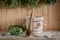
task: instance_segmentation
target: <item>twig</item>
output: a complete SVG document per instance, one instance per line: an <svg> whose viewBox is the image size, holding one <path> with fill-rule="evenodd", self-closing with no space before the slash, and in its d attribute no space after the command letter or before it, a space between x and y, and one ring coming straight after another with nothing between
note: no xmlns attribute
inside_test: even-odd
<svg viewBox="0 0 60 40"><path fill-rule="evenodd" d="M33 13L33 12L32 10L30 17L29 25L28 28L30 28L32 19Z"/></svg>

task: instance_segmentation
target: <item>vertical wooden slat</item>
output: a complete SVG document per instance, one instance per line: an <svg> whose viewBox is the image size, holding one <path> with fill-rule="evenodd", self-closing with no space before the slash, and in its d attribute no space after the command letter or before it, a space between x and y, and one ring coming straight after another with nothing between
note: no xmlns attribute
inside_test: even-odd
<svg viewBox="0 0 60 40"><path fill-rule="evenodd" d="M2 8L2 21L1 19L2 26L2 30L5 30L6 24L6 8Z"/></svg>
<svg viewBox="0 0 60 40"><path fill-rule="evenodd" d="M18 24L21 25L21 13L22 15L21 11L21 7L17 8L17 10L18 16L17 14L18 18Z"/></svg>
<svg viewBox="0 0 60 40"><path fill-rule="evenodd" d="M7 19L6 26L7 24L6 29L7 31L8 29L8 28L11 24L11 17L12 19L11 14L11 9L7 8Z"/></svg>
<svg viewBox="0 0 60 40"><path fill-rule="evenodd" d="M49 7L49 12L48 10L49 14L49 17L48 15L49 21L49 26L48 27L50 31L52 28L51 29L52 25L52 13L53 9L52 11L52 5L47 6Z"/></svg>
<svg viewBox="0 0 60 40"><path fill-rule="evenodd" d="M20 9L24 11L21 11L21 17L22 25L27 15L27 9L25 8Z"/></svg>
<svg viewBox="0 0 60 40"><path fill-rule="evenodd" d="M1 27L2 29L2 22L1 24L2 18L1 20L2 16L2 11L1 10L2 10L0 6L0 31L1 29L2 31Z"/></svg>

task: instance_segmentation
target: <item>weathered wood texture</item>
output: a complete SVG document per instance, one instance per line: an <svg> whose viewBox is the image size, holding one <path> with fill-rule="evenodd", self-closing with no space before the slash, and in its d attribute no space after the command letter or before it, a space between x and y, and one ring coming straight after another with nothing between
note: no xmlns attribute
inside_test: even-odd
<svg viewBox="0 0 60 40"><path fill-rule="evenodd" d="M0 8L0 30L7 30L10 24L11 25L15 25L15 24L19 25L23 24L24 20L26 16L30 15L31 11L31 10L27 8L23 8L19 7L15 9L12 9L6 8L2 6ZM54 5L45 5L43 4L39 6L41 7L34 9L35 8L32 9L35 16L45 16L45 20L47 20L47 26L44 26L44 30L60 30L60 0L58 0L58 2Z"/></svg>

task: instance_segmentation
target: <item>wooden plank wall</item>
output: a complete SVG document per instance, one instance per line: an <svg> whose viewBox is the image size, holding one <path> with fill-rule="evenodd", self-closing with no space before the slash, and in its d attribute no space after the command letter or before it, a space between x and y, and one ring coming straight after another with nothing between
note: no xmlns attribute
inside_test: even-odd
<svg viewBox="0 0 60 40"><path fill-rule="evenodd" d="M4 30L3 31L8 29L9 25L15 25L15 24L19 25L23 24L24 20L26 17L27 16L29 16L31 12L31 9L19 7L15 9L12 9L6 8L2 6L0 8L0 30ZM45 4L40 5L40 7L35 9L35 8L32 9L35 16L45 16L45 20L47 20L47 26L44 26L44 30L60 30L60 17L59 19L60 15L60 0L58 0L58 2L54 5L43 5Z"/></svg>
<svg viewBox="0 0 60 40"><path fill-rule="evenodd" d="M48 19L49 17L48 25L48 29L51 30L60 30L60 0L56 0L59 2L55 5L53 6L48 6Z"/></svg>

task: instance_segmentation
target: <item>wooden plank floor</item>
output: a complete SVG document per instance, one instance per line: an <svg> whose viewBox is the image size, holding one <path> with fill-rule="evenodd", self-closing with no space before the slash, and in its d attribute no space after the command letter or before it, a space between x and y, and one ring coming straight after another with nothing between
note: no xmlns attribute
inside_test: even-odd
<svg viewBox="0 0 60 40"><path fill-rule="evenodd" d="M0 40L60 40L60 38L51 38L39 37L34 37L32 36L26 37L14 36L0 36ZM0 31L0 35L4 33L5 33L7 32Z"/></svg>
<svg viewBox="0 0 60 40"><path fill-rule="evenodd" d="M60 40L60 38L0 38L0 40Z"/></svg>

